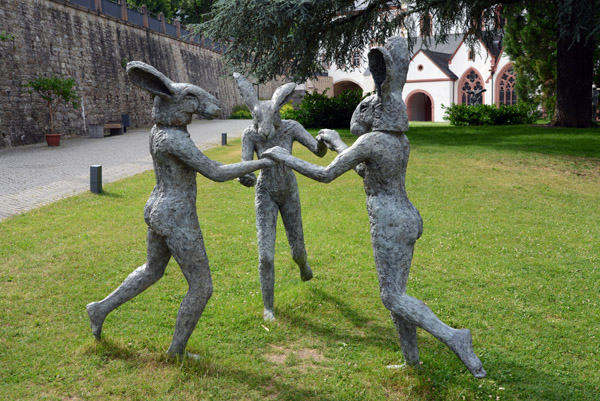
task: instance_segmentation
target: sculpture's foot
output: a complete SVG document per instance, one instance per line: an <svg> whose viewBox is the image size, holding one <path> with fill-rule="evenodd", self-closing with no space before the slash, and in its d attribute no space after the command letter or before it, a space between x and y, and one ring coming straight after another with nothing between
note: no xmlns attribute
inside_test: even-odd
<svg viewBox="0 0 600 401"><path fill-rule="evenodd" d="M102 326L107 314L106 314L101 311L101 307L99 302L92 302L87 305L86 308L88 315L90 319L92 332L96 340L100 340L101 338Z"/></svg>
<svg viewBox="0 0 600 401"><path fill-rule="evenodd" d="M415 368L419 368L421 367L420 358L419 360L418 350L416 356L412 355L411 356L403 354L405 361L405 365L410 366Z"/></svg>
<svg viewBox="0 0 600 401"><path fill-rule="evenodd" d="M263 316L263 320L267 322L274 321L275 321L275 318L273 310L265 308L264 307Z"/></svg>
<svg viewBox="0 0 600 401"><path fill-rule="evenodd" d="M311 269L308 263L306 262L303 267L302 265L300 268L300 272L302 281L308 281L312 279L313 278L313 274Z"/></svg>
<svg viewBox="0 0 600 401"><path fill-rule="evenodd" d="M397 364L387 365L386 368L389 369L405 369L409 368L418 370L419 369L421 368L421 364L419 363L418 363L415 365L405 362L405 363L397 365L399 364Z"/></svg>
<svg viewBox="0 0 600 401"><path fill-rule="evenodd" d="M186 357L197 361L202 359L201 358L200 355L194 354L186 351L185 356L186 354Z"/></svg>
<svg viewBox="0 0 600 401"><path fill-rule="evenodd" d="M176 359L183 359L184 355L185 356L190 353L186 353L185 348L174 347L172 343L171 345L167 351L167 354L169 358Z"/></svg>
<svg viewBox="0 0 600 401"><path fill-rule="evenodd" d="M472 344L472 338L470 330L466 329L458 329L455 333L449 345L450 347L469 370L475 378L484 378L487 374L483 367L479 358L475 355Z"/></svg>

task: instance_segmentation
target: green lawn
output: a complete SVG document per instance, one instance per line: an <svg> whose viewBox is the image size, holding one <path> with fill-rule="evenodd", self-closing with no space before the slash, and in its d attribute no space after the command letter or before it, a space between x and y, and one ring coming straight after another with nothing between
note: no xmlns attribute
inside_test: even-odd
<svg viewBox="0 0 600 401"><path fill-rule="evenodd" d="M213 275L215 291L187 347L201 356L201 360L170 361L164 357L172 335L178 306L187 288L178 266L172 261L164 278L141 295L113 312L105 322L102 342L93 341L84 305L104 297L145 259L145 230L143 207L155 181L152 171L106 186L104 195L82 194L0 223L0 400L113 400L521 400L597 400L600 386L600 206L600 130L564 130L541 127L453 127L441 124L414 124L408 133L412 149L407 175L408 195L424 218L424 234L417 244L408 292L424 301L450 326L471 328L475 347L489 375L483 380L474 379L453 353L427 333L419 330L422 369L387 369L386 365L403 363L394 327L380 300L371 247L362 181L353 171L330 184L320 184L298 175L307 248L315 277L311 282L301 282L280 225L276 253L276 322L263 324L258 275L253 203L254 191L235 182L215 183L199 176L198 211ZM208 151L208 156L226 163L240 160L240 142ZM297 145L295 155L324 165L333 159L330 153L322 161Z"/></svg>

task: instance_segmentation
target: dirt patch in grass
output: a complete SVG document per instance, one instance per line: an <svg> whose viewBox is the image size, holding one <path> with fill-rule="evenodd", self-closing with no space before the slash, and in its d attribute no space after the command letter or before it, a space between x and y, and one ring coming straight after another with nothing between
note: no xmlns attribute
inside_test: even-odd
<svg viewBox="0 0 600 401"><path fill-rule="evenodd" d="M323 363L327 361L327 359L319 350L312 348L303 348L287 347L271 344L269 346L271 351L265 355L265 359L277 365L283 365L289 362L293 363L301 371L305 371L319 367L323 367Z"/></svg>
<svg viewBox="0 0 600 401"><path fill-rule="evenodd" d="M595 158L590 158L570 156L554 156L552 157L544 156L539 158L517 159L511 160L508 158L499 162L496 167L502 169L514 171L522 171L524 168L530 171L541 171L553 173L562 176L566 174L582 177L593 178L600 178L600 160Z"/></svg>

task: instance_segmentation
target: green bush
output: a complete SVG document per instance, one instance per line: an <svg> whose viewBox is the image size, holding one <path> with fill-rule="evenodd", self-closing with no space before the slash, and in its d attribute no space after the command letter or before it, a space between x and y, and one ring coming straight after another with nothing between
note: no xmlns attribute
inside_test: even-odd
<svg viewBox="0 0 600 401"><path fill-rule="evenodd" d="M297 118L297 112L294 108L291 101L290 101L284 105L280 110L280 113L281 119L287 119L296 120Z"/></svg>
<svg viewBox="0 0 600 401"><path fill-rule="evenodd" d="M70 77L54 76L38 76L28 81L22 87L29 88L28 93L38 93L45 102L49 112L50 120L50 133L54 133L54 113L57 103L61 101L71 103L72 107L78 109L80 99L75 90L76 83L74 79Z"/></svg>
<svg viewBox="0 0 600 401"><path fill-rule="evenodd" d="M299 107L295 112L288 112L288 115L294 115L294 119L301 123L304 127L311 128L349 128L351 118L355 109L363 98L362 90L349 90L343 92L339 95L331 98L326 95L326 90L321 94L317 92L311 93L307 93Z"/></svg>
<svg viewBox="0 0 600 401"><path fill-rule="evenodd" d="M530 106L519 104L510 106L502 105L498 107L494 105L463 105L453 104L449 107L441 106L445 110L444 119L449 121L453 125L459 126L478 125L500 125L523 124L530 124L534 122L539 118L539 112Z"/></svg>
<svg viewBox="0 0 600 401"><path fill-rule="evenodd" d="M248 106L244 105L237 105L233 107L231 115L230 114L229 119L251 119L253 118L249 109Z"/></svg>

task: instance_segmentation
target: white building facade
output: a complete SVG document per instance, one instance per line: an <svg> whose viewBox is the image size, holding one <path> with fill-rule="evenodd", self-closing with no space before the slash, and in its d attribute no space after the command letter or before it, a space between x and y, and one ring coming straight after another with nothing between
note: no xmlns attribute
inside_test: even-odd
<svg viewBox="0 0 600 401"><path fill-rule="evenodd" d="M465 42L465 34L451 34L446 43L436 44L434 40L429 41L420 39L414 44L406 83L403 93L410 121L443 121L444 111L443 106L454 104L468 104L471 100L469 92L482 91L481 103L490 105L515 104L517 100L514 91L515 75L511 60L503 53L500 38L488 41L487 45L481 42L473 52ZM367 48L364 53L355 55L353 69L347 72L337 69L334 64L327 71L333 90L328 94L336 95L347 89L361 89L365 93L375 90L366 60Z"/></svg>

